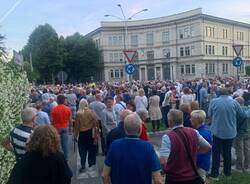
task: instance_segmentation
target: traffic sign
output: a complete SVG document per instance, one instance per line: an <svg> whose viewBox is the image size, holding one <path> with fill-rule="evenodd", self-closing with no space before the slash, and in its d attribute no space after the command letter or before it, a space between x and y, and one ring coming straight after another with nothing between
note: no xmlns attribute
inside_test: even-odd
<svg viewBox="0 0 250 184"><path fill-rule="evenodd" d="M66 72L62 71L60 71L57 75L57 79L61 82L64 83L62 82L66 81L68 76Z"/></svg>
<svg viewBox="0 0 250 184"><path fill-rule="evenodd" d="M233 48L237 56L239 56L240 55L243 48L243 45L242 45L237 44L233 45Z"/></svg>
<svg viewBox="0 0 250 184"><path fill-rule="evenodd" d="M237 57L235 58L234 58L233 62L233 66L238 67L240 67L242 65L243 61L241 57Z"/></svg>
<svg viewBox="0 0 250 184"><path fill-rule="evenodd" d="M136 50L123 50L123 52L129 63L133 62L134 57L136 56L137 52Z"/></svg>
<svg viewBox="0 0 250 184"><path fill-rule="evenodd" d="M136 69L135 70L135 65L131 64L127 64L125 67L125 69L126 73L130 75L134 73Z"/></svg>

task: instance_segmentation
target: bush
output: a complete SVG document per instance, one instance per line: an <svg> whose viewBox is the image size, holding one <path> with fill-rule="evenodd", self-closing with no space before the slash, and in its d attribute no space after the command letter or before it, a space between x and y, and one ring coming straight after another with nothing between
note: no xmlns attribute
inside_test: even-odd
<svg viewBox="0 0 250 184"><path fill-rule="evenodd" d="M0 60L0 126L0 142L7 136L12 128L17 124L21 122L20 113L24 105L27 101L29 84L27 79L26 72L20 67L12 63L5 63ZM5 184L9 176L11 170L15 162L15 159L13 154L7 151L2 147L0 145L0 184Z"/></svg>

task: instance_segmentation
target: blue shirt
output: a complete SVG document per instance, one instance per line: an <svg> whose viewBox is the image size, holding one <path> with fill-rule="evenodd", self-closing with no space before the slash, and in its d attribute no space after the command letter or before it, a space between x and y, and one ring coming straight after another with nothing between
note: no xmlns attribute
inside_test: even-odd
<svg viewBox="0 0 250 184"><path fill-rule="evenodd" d="M213 135L221 139L231 139L235 137L236 137L237 131L237 122L236 117L249 118L250 116L250 112L248 111L243 111L240 106L238 102L233 99L229 96L222 95L220 97L213 99L210 103L208 111L208 116L213 119L211 119L211 131Z"/></svg>
<svg viewBox="0 0 250 184"><path fill-rule="evenodd" d="M113 142L110 148L107 156L105 161L105 165L111 168L111 183L114 184L152 184L152 172L158 171L161 169L159 160L155 152L153 147L150 143L143 141L138 138L134 137L125 137L127 138L120 139Z"/></svg>
<svg viewBox="0 0 250 184"><path fill-rule="evenodd" d="M50 124L50 120L48 114L46 112L40 111L38 112L37 113L37 114L35 122L36 125L49 125Z"/></svg>
<svg viewBox="0 0 250 184"><path fill-rule="evenodd" d="M209 171L210 165L211 151L207 152L209 153L202 154L198 154L197 159L197 167L202 169L206 171ZM199 133L208 143L212 144L212 136L210 131L208 127L209 126L203 125L197 129Z"/></svg>

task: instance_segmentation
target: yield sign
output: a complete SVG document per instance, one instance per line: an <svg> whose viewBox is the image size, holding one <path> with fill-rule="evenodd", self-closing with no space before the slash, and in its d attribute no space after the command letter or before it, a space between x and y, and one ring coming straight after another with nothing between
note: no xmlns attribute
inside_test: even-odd
<svg viewBox="0 0 250 184"><path fill-rule="evenodd" d="M137 52L136 50L124 50L123 52L129 63L133 62L133 60Z"/></svg>
<svg viewBox="0 0 250 184"><path fill-rule="evenodd" d="M233 45L233 48L237 56L239 56L240 55L243 48L243 45Z"/></svg>

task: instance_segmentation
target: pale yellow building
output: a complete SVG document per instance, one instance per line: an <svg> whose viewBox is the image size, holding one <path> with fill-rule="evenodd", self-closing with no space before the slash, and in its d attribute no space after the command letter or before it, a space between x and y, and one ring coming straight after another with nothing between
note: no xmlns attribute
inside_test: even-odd
<svg viewBox="0 0 250 184"><path fill-rule="evenodd" d="M173 80L180 79L190 79L203 77L228 76L236 76L237 71L231 62L235 56L232 44L240 44L244 45L242 56L244 63L239 70L240 75L244 75L244 67L250 64L250 24L235 21L203 14L201 9L196 9L190 11L169 16L150 19L131 21L127 21L127 35L125 29L123 21L109 21L101 22L101 27L86 35L94 40L102 52L102 61L104 65L103 78L106 81L110 81L121 80L125 78L125 58L123 54L124 44L124 36L126 40L125 44L127 49L136 50L138 54L135 62L137 69L132 78L138 80L169 79Z"/></svg>

